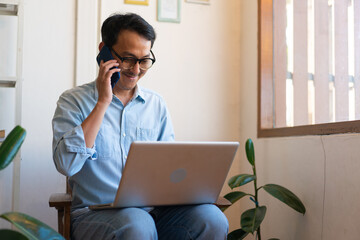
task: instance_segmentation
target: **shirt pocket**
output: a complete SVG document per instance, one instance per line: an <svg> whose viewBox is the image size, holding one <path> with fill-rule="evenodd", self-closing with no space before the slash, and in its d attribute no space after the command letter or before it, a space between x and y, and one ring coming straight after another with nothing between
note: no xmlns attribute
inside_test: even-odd
<svg viewBox="0 0 360 240"><path fill-rule="evenodd" d="M98 158L106 160L110 159L116 155L115 153L119 147L119 135L116 135L116 134L111 126L104 124L100 127L100 129L96 138L95 144L98 157Z"/></svg>
<svg viewBox="0 0 360 240"><path fill-rule="evenodd" d="M157 141L158 130L154 129L144 128L137 127L136 136L136 140L139 141Z"/></svg>

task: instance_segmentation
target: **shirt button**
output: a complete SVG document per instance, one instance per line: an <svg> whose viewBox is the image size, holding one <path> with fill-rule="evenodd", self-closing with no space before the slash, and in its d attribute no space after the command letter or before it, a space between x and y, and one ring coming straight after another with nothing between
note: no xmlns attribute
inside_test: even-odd
<svg viewBox="0 0 360 240"><path fill-rule="evenodd" d="M125 135L127 134L123 133L123 137L127 136Z"/></svg>
<svg viewBox="0 0 360 240"><path fill-rule="evenodd" d="M126 160L127 158L126 154L125 156L124 156Z"/></svg>

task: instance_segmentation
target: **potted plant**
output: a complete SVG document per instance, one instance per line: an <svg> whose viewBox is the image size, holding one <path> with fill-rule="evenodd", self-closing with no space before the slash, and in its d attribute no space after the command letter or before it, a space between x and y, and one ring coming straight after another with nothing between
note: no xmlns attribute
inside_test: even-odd
<svg viewBox="0 0 360 240"><path fill-rule="evenodd" d="M265 216L267 208L264 206L260 205L259 201L258 192L262 189L264 190L272 196L278 199L299 213L305 214L306 210L305 207L299 198L289 190L279 185L273 184L268 184L258 187L257 184L257 176L255 162L254 146L252 140L248 139L245 146L246 154L248 161L252 165L253 174L241 174L234 176L228 181L228 185L233 189L244 185L252 181L254 185L254 194L247 193L240 191L233 191L225 195L224 198L228 199L232 204L246 196L250 196L250 200L254 202L256 208L249 209L242 213L241 218L241 228L233 231L228 236L228 240L239 239L243 239L250 233L254 234L256 231L256 239L261 240L261 235L260 226ZM225 207L221 209L224 211L229 207ZM275 240L276 238L271 239Z"/></svg>
<svg viewBox="0 0 360 240"><path fill-rule="evenodd" d="M2 218L10 222L19 229L20 232L8 229L0 229L0 239L7 239L24 240L28 239L33 240L58 239L65 240L62 236L50 227L38 220L30 216L23 213L17 212L9 212L0 214L0 218ZM26 134L25 129L20 126L16 126L9 134L4 141L0 146L0 171L6 168L12 161L16 155L20 148L25 138Z"/></svg>

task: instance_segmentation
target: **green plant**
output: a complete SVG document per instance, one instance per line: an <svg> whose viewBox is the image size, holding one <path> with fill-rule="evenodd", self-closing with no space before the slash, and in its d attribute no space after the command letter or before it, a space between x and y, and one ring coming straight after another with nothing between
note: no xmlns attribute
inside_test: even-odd
<svg viewBox="0 0 360 240"><path fill-rule="evenodd" d="M58 239L64 239L60 234L47 225L36 219L30 216L23 213L15 212L6 212L8 213L1 214L0 217L10 222L20 230L20 232L15 231L7 229L0 229L0 239L5 239L24 240L28 239L33 240ZM20 126L16 126L9 134L4 141L0 146L0 171L6 168L12 161L16 155L25 139L26 133L25 129Z"/></svg>
<svg viewBox="0 0 360 240"><path fill-rule="evenodd" d="M259 205L259 199L258 194L259 190L263 189L270 194L298 212L304 214L306 211L305 207L299 198L289 190L281 186L274 184L267 184L260 187L257 186L257 176L255 162L254 146L252 140L248 139L245 146L246 154L248 161L252 165L253 174L241 174L234 176L228 181L228 185L233 189L244 185L250 182L254 182L254 194L247 193L240 191L233 191L225 195L224 197L229 200L232 204L246 196L250 196L250 200L254 201L255 208L247 210L241 215L241 228L233 231L228 236L228 240L243 239L250 233L254 234L256 231L256 239L261 240L261 235L260 226L265 216L267 208ZM225 211L228 207L226 207L221 210ZM271 239L275 240L276 238Z"/></svg>

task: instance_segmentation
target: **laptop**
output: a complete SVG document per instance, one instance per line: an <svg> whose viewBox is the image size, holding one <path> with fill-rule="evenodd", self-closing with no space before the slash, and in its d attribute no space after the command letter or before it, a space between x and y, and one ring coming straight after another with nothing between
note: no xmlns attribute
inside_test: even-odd
<svg viewBox="0 0 360 240"><path fill-rule="evenodd" d="M223 186L235 155L239 144L239 142L147 142L135 141L131 145L120 183L113 203L89 206L90 209L120 208L127 207L146 207L176 205L185 205L194 204L215 203Z"/></svg>

